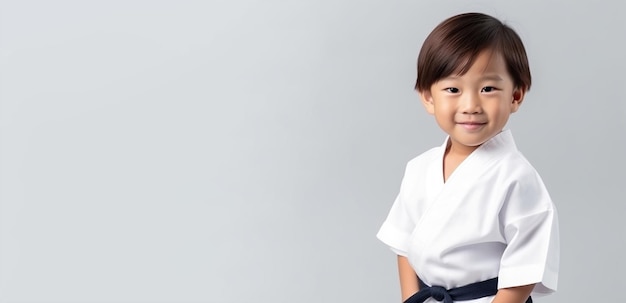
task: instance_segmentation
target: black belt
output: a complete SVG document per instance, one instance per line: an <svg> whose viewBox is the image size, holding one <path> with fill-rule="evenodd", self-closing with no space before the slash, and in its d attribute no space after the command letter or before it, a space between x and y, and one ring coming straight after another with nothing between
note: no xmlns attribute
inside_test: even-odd
<svg viewBox="0 0 626 303"><path fill-rule="evenodd" d="M466 285L448 290L440 286L427 286L422 280L418 278L419 286L420 290L416 293L407 299L404 303L421 303L431 297L438 301L442 301L444 303L452 303L455 301L462 301L471 300L494 295L496 294L498 290L497 286L498 282L498 277L491 279ZM527 303L532 303L532 299L530 296L526 302Z"/></svg>

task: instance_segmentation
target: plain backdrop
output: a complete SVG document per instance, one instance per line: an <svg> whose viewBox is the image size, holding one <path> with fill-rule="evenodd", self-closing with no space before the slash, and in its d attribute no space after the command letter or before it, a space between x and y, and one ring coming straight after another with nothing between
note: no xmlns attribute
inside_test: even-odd
<svg viewBox="0 0 626 303"><path fill-rule="evenodd" d="M561 270L558 293L536 302L617 302L626 280L625 249L626 93L626 30L625 5L616 1L412 1L339 0L247 1L0 1L0 303L53 302L400 302L394 254L374 237L397 193L406 162L445 139L432 118L425 113L413 89L416 57L426 35L443 19L461 12L478 11L494 15L514 28L525 42L533 74L533 86L522 107L508 122L522 151L541 174L560 212L562 244Z"/></svg>

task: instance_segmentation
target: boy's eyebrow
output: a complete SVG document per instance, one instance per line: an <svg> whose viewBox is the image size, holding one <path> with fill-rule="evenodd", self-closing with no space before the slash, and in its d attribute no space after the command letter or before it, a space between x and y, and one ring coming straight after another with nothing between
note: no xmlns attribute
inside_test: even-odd
<svg viewBox="0 0 626 303"><path fill-rule="evenodd" d="M503 78L496 74L492 75L487 75L480 78L482 80L487 80L498 81L502 81L503 79Z"/></svg>

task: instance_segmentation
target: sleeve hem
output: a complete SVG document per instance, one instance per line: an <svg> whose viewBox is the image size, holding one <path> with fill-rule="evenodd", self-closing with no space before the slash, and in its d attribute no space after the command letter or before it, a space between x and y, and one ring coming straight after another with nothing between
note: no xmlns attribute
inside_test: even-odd
<svg viewBox="0 0 626 303"><path fill-rule="evenodd" d="M385 244L390 247L392 251L399 255L403 256L407 256L408 249L407 245L410 234L393 226L386 222L382 226L377 234L377 238Z"/></svg>
<svg viewBox="0 0 626 303"><path fill-rule="evenodd" d="M499 289L532 284L536 284L531 295L539 297L550 294L557 290L558 275L543 266L537 265L529 265L527 266L523 266L500 269L499 275L498 286Z"/></svg>

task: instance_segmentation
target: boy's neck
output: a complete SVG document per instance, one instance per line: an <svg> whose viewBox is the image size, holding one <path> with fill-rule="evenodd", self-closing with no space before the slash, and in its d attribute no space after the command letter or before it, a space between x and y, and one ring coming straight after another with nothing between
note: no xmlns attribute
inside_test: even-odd
<svg viewBox="0 0 626 303"><path fill-rule="evenodd" d="M446 147L445 156L452 155L450 156L457 157L462 157L463 159L470 155L473 151L477 149L480 145L476 146L466 146L459 143L455 143L452 139L450 139Z"/></svg>

